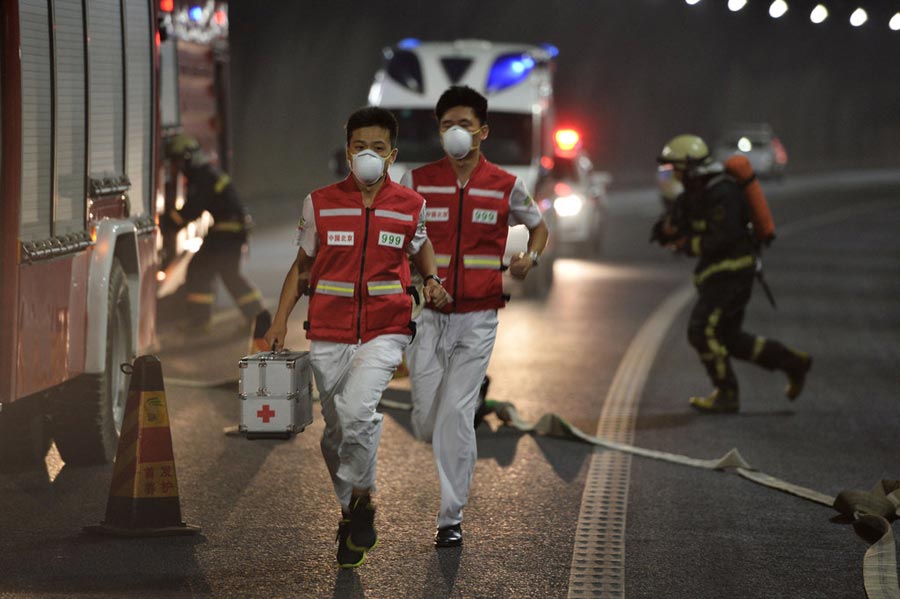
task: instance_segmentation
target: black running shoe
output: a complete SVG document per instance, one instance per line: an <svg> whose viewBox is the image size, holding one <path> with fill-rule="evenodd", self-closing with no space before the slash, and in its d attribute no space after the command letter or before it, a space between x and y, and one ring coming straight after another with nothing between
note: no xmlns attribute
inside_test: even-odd
<svg viewBox="0 0 900 599"><path fill-rule="evenodd" d="M459 524L438 528L436 534L435 533L434 545L439 548L452 547L458 546L462 544L462 533L460 524Z"/></svg>
<svg viewBox="0 0 900 599"><path fill-rule="evenodd" d="M477 429L487 415L494 411L493 403L486 400L488 390L490 383L490 378L486 375L482 382L479 393L479 402L474 417L474 428Z"/></svg>
<svg viewBox="0 0 900 599"><path fill-rule="evenodd" d="M350 534L347 540L348 547L355 551L367 551L372 549L378 544L377 534L374 527L375 507L369 495L352 497L350 505Z"/></svg>
<svg viewBox="0 0 900 599"><path fill-rule="evenodd" d="M355 551L348 546L348 542L350 534L351 522L348 518L341 518L336 538L338 543L337 556L337 562L341 568L354 568L363 564L365 560L365 551Z"/></svg>

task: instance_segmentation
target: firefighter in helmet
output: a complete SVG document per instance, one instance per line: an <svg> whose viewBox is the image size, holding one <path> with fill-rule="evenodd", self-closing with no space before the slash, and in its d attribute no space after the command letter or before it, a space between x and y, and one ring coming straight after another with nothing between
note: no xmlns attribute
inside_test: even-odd
<svg viewBox="0 0 900 599"><path fill-rule="evenodd" d="M691 312L688 328L688 340L698 353L714 387L709 396L690 398L690 406L702 412L737 412L739 408L739 388L730 358L749 361L769 370L780 370L786 373L788 382L785 392L791 401L800 395L812 361L808 354L790 348L775 340L749 334L741 328L756 272L758 247L749 224L751 220L750 208L735 180L726 173L721 163L713 161L705 141L694 135L678 135L665 144L658 158L660 165L671 165L673 175L684 188L654 226L651 239L677 252L698 257L693 277L699 297Z"/></svg>
<svg viewBox="0 0 900 599"><path fill-rule="evenodd" d="M247 243L250 219L239 199L229 176L211 165L197 140L189 135L181 133L167 137L164 152L174 168L183 173L186 179L185 204L180 210L172 209L166 215L179 229L205 212L212 216L214 223L205 237L202 245L188 265L185 286L187 309L185 316L191 328L207 328L210 322L213 303L215 299L213 284L215 275L220 276L226 288L238 306L248 323L253 323L257 315L264 310L261 293L240 273L240 261Z"/></svg>

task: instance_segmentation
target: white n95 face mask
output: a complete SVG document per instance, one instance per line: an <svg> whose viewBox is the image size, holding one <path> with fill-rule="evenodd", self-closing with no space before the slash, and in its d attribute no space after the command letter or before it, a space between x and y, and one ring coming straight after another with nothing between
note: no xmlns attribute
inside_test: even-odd
<svg viewBox="0 0 900 599"><path fill-rule="evenodd" d="M449 156L455 159L462 159L466 157L473 148L473 134L469 131L459 125L455 125L446 130L442 135L442 141L444 149Z"/></svg>
<svg viewBox="0 0 900 599"><path fill-rule="evenodd" d="M352 155L351 168L354 175L359 181L366 185L372 185L378 181L383 176L385 159L372 150L362 150L356 154Z"/></svg>

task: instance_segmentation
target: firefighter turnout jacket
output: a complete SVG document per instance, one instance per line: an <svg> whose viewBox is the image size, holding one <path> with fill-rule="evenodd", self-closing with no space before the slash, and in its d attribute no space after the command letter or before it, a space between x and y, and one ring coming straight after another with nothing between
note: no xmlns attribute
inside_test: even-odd
<svg viewBox="0 0 900 599"><path fill-rule="evenodd" d="M699 286L716 274L755 268L755 245L748 226L750 219L749 210L741 189L733 178L721 171L704 177L697 185L686 184L686 189L676 200L673 216L674 223L681 235L688 235L684 250L689 255L699 257L694 273L694 282Z"/></svg>
<svg viewBox="0 0 900 599"><path fill-rule="evenodd" d="M212 231L232 233L245 233L248 227L249 219L245 209L239 200L229 175L221 172L209 164L188 165L184 171L187 179L186 203L180 211L171 213L172 218L180 226L197 218L205 211L210 213L214 221Z"/></svg>
<svg viewBox="0 0 900 599"><path fill-rule="evenodd" d="M407 253L417 253L425 239L423 216L424 200L420 195L391 181L387 175L370 208L366 208L352 176L344 180L312 192L304 204L304 217L300 225L300 245L309 256L316 256L310 276L307 339L351 344L366 343L381 334L411 334L412 299L408 291L411 284Z"/></svg>

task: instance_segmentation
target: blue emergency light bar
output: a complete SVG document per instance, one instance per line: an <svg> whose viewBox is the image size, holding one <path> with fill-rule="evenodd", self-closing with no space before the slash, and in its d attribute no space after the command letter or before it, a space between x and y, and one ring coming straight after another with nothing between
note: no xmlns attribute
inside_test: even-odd
<svg viewBox="0 0 900 599"><path fill-rule="evenodd" d="M548 43L543 43L539 45L543 48L543 49L547 51L551 59L556 58L559 54L559 50L555 45Z"/></svg>
<svg viewBox="0 0 900 599"><path fill-rule="evenodd" d="M421 44L421 40L414 38L404 38L397 43L397 47L400 49L409 50L413 49L417 47Z"/></svg>
<svg viewBox="0 0 900 599"><path fill-rule="evenodd" d="M524 53L502 54L494 62L489 73L486 88L488 93L497 92L515 85L525 80L535 66L535 60L529 55Z"/></svg>
<svg viewBox="0 0 900 599"><path fill-rule="evenodd" d="M203 15L203 9L199 6L192 6L189 10L189 16L192 21L197 22L201 22Z"/></svg>

